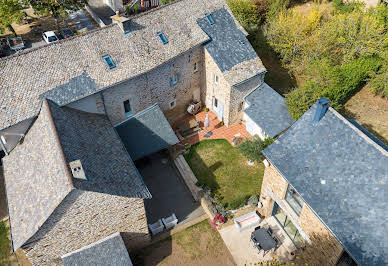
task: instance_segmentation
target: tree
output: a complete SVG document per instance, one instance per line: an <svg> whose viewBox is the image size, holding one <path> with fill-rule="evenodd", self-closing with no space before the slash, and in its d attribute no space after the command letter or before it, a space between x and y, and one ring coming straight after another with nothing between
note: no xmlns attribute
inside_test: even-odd
<svg viewBox="0 0 388 266"><path fill-rule="evenodd" d="M35 12L39 14L46 15L51 14L56 20L57 26L58 28L58 21L59 17L64 16L65 16L66 12L69 11L76 11L82 8L87 4L87 0L26 0L33 8Z"/></svg>
<svg viewBox="0 0 388 266"><path fill-rule="evenodd" d="M4 29L9 28L12 32L13 30L11 27L11 23L16 22L20 22L23 18L24 16L22 12L22 6L20 5L18 0L0 0L0 33L4 33Z"/></svg>
<svg viewBox="0 0 388 266"><path fill-rule="evenodd" d="M227 0L227 3L231 10L233 14L236 18L241 24L244 28L249 29L253 27L257 27L260 21L260 17L258 15L257 8L255 4L249 0Z"/></svg>
<svg viewBox="0 0 388 266"><path fill-rule="evenodd" d="M263 140L257 135L256 135L251 139L247 139L242 142L238 147L240 151L248 160L253 161L259 161L263 160L263 156L260 152L274 142L274 140L268 137L267 138Z"/></svg>

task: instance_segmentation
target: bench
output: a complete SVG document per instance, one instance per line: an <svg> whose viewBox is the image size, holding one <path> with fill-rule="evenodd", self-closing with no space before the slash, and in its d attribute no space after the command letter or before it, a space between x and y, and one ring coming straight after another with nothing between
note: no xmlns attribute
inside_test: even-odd
<svg viewBox="0 0 388 266"><path fill-rule="evenodd" d="M252 212L248 213L235 219L234 218L234 223L237 229L241 232L250 228L255 227L259 225L261 221L261 219L257 213L254 211Z"/></svg>

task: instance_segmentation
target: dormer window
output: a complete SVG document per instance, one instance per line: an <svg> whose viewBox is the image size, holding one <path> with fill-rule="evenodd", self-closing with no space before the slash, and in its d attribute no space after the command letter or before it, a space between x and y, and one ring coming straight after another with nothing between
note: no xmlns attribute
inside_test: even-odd
<svg viewBox="0 0 388 266"><path fill-rule="evenodd" d="M210 25L214 25L215 23L213 18L211 14L206 14L206 18L207 18L210 24Z"/></svg>
<svg viewBox="0 0 388 266"><path fill-rule="evenodd" d="M109 69L113 69L117 66L116 65L110 55L106 55L102 57L105 62L109 68Z"/></svg>
<svg viewBox="0 0 388 266"><path fill-rule="evenodd" d="M125 100L123 103L124 111L126 117L128 117L132 115L132 109L130 103L130 101L129 100Z"/></svg>
<svg viewBox="0 0 388 266"><path fill-rule="evenodd" d="M164 45L166 45L168 43L168 39L167 38L164 34L163 32L159 32L157 33Z"/></svg>

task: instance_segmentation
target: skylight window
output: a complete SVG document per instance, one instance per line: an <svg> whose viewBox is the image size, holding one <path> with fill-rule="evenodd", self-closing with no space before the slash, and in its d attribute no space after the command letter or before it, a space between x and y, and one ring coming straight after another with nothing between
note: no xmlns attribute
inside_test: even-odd
<svg viewBox="0 0 388 266"><path fill-rule="evenodd" d="M211 14L206 14L206 18L207 18L210 24L210 25L214 25L215 23L213 18Z"/></svg>
<svg viewBox="0 0 388 266"><path fill-rule="evenodd" d="M111 55L106 55L102 57L107 65L110 69L114 69L116 66L116 65L113 60L110 56Z"/></svg>
<svg viewBox="0 0 388 266"><path fill-rule="evenodd" d="M167 38L164 34L165 33L159 32L157 33L164 45L166 45L168 43L168 39Z"/></svg>

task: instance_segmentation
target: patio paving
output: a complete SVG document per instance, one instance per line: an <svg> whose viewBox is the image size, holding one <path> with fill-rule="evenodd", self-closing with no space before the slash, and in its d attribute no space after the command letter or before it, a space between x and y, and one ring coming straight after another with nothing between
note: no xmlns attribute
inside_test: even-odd
<svg viewBox="0 0 388 266"><path fill-rule="evenodd" d="M270 227L278 238L282 244L275 250L267 251L265 255L261 249L260 253L250 240L251 233L255 230L253 228L240 232L237 229L234 224L223 228L219 231L221 236L234 259L237 265L256 265L261 262L271 261L274 256L279 262L289 262L288 258L288 254L296 249L296 248L290 239L286 236L284 231L282 230L273 217L265 218L261 223L260 226L265 228Z"/></svg>
<svg viewBox="0 0 388 266"><path fill-rule="evenodd" d="M184 122L192 119L199 120L200 122L201 131L192 135L181 141L182 144L194 144L200 141L207 139L227 139L230 143L234 136L238 135L242 138L251 138L252 136L246 131L245 124L241 123L238 123L228 127L224 125L220 126L220 121L215 114L210 111L209 112L210 127L206 130L204 126L204 122L206 117L206 113L207 112L203 111L195 115L189 115L178 121L172 126L175 131L176 127ZM212 131L212 137L204 137L207 131Z"/></svg>

